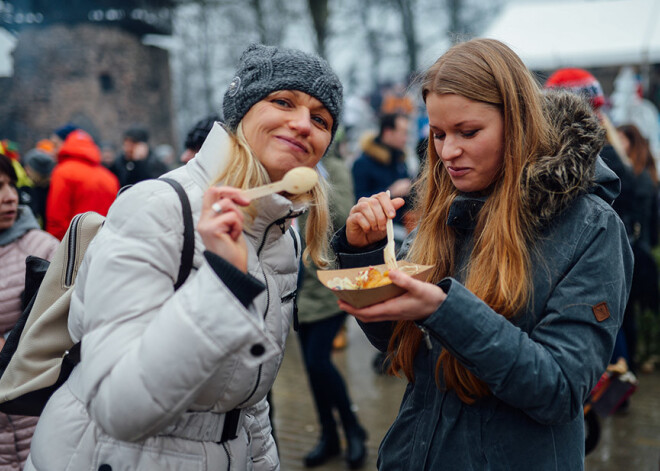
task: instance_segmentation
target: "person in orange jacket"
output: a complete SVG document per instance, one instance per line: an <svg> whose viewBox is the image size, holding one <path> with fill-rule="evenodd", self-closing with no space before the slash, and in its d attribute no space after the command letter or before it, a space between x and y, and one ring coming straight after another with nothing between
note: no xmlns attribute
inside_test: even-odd
<svg viewBox="0 0 660 471"><path fill-rule="evenodd" d="M101 152L90 135L81 129L77 129L67 136L57 155L57 164L52 173L46 208L46 231L61 240L65 234L71 220L76 214L88 211L95 211L104 216L106 215L119 190L119 183L114 174L101 165Z"/></svg>

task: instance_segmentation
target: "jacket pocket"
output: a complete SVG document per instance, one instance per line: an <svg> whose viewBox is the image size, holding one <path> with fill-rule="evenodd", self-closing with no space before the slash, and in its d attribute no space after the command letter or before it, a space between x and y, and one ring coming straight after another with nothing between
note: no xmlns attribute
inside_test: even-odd
<svg viewBox="0 0 660 471"><path fill-rule="evenodd" d="M105 437L101 437L97 443L92 470L133 471L149 470L170 471L184 470L189 471L204 471L204 457L196 454L164 449L163 447L151 446L120 441Z"/></svg>

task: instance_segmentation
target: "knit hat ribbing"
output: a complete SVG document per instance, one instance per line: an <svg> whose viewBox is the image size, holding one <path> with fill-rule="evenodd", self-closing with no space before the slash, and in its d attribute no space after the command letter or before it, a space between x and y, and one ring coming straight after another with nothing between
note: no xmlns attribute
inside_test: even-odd
<svg viewBox="0 0 660 471"><path fill-rule="evenodd" d="M236 74L224 96L223 109L225 123L229 129L235 131L244 116L252 106L273 92L280 90L297 90L308 94L319 100L328 110L333 119L331 133L333 138L338 126L341 114L343 88L341 82L325 60L317 56L297 50L257 44L251 44L242 54Z"/></svg>

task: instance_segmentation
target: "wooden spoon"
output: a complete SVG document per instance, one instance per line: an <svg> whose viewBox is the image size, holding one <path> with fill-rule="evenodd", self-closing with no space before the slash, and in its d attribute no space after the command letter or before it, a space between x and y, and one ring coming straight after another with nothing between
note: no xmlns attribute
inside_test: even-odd
<svg viewBox="0 0 660 471"><path fill-rule="evenodd" d="M318 180L318 174L314 169L307 167L297 167L288 171L280 181L242 191L242 195L248 199L257 199L273 193L278 193L284 191L291 194L299 194L307 192L317 184Z"/></svg>

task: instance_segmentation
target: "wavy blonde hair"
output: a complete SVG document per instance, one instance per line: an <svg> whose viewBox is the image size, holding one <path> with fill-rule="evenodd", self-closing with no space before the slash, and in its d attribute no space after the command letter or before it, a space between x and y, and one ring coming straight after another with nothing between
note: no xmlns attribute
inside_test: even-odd
<svg viewBox="0 0 660 471"><path fill-rule="evenodd" d="M311 258L312 262L321 267L326 267L329 263L328 250L330 234L330 228L328 198L328 183L319 174L319 183L307 193L296 195L290 195L289 199L294 202L308 203L310 208L305 231L306 246L303 257L306 261ZM245 137L241 123L239 123L235 134L230 133L232 146L230 151L231 157L226 167L216 179L213 184L221 182L225 185L245 189L271 183L267 170L253 153ZM256 215L255 208L251 205L243 210L249 218L248 220L253 220Z"/></svg>
<svg viewBox="0 0 660 471"><path fill-rule="evenodd" d="M454 94L495 107L503 117L503 166L489 190L490 196L479 214L474 235L474 246L467 265L465 286L498 313L508 318L515 316L525 307L531 295L530 262L528 243L532 233L532 225L522 199L521 186L525 165L553 149L550 129L544 113L539 85L515 53L498 40L477 39L453 46L430 67L423 78L422 95L425 101L429 94ZM446 223L450 206L459 192L452 183L430 136L426 163L418 184L418 200L415 205L421 217L417 235L407 258L417 263L434 265L430 281L435 283L454 273L457 261L454 254L455 232ZM440 387L441 372L446 389L455 391L459 398L466 403L473 403L475 399L489 394L489 388L444 348L436 365L436 381ZM414 381L413 361L420 344L421 332L412 321L398 321L390 342L391 373L398 374L401 370L410 381Z"/></svg>

